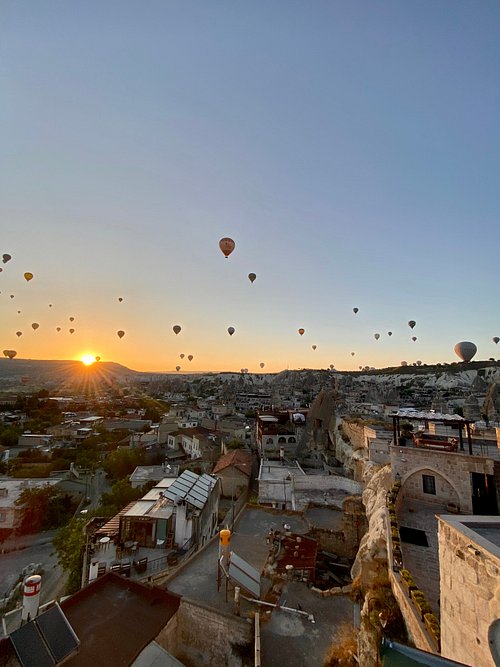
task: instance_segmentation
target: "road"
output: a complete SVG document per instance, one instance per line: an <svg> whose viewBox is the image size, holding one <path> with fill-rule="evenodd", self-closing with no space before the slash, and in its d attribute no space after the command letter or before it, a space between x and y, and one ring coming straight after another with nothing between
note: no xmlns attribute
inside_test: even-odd
<svg viewBox="0 0 500 667"><path fill-rule="evenodd" d="M28 564L40 564L43 569L42 584L40 600L42 604L64 594L66 575L58 563L57 554L52 542L58 531L53 530L33 535L24 536L4 542L1 546L0 561L0 598L5 597L20 578L23 570ZM85 507L86 511L98 508L102 493L109 491L110 485L103 470L99 470L94 474L89 474L88 479L82 478L81 483L85 484L85 491L91 500Z"/></svg>

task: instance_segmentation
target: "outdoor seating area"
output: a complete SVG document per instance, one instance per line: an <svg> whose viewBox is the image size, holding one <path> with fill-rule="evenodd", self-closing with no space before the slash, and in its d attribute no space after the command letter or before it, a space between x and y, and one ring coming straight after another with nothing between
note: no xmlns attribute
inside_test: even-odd
<svg viewBox="0 0 500 667"><path fill-rule="evenodd" d="M441 440L422 434L413 436L413 442L417 448L421 448L438 450L454 452L457 451L458 443L458 439L456 438Z"/></svg>

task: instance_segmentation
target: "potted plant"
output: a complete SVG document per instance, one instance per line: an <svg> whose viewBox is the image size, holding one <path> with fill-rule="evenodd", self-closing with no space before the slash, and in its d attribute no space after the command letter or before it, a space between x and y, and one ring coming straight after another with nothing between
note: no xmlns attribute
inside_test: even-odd
<svg viewBox="0 0 500 667"><path fill-rule="evenodd" d="M424 621L424 617L426 613L432 613L432 609L427 601L423 592L419 589L414 589L416 590L412 590L410 594L415 606L420 614L422 622Z"/></svg>
<svg viewBox="0 0 500 667"><path fill-rule="evenodd" d="M399 544L400 542L400 536L397 527L392 527L391 530L391 536L393 544Z"/></svg>
<svg viewBox="0 0 500 667"><path fill-rule="evenodd" d="M438 652L440 649L440 624L436 616L432 613L426 613L424 616L425 625L430 635L431 635L437 646Z"/></svg>
<svg viewBox="0 0 500 667"><path fill-rule="evenodd" d="M418 589L414 579L410 572L406 569L402 569L400 572L401 578L401 582L403 586L406 590L409 598L411 596L411 591Z"/></svg>

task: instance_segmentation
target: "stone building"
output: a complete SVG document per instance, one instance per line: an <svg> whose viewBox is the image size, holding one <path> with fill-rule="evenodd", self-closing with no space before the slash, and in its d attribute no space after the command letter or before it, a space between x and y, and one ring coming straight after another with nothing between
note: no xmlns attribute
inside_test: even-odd
<svg viewBox="0 0 500 667"><path fill-rule="evenodd" d="M464 517L440 516L438 526L440 581L441 652L443 656L470 665L490 667L500 664L500 523L497 517Z"/></svg>

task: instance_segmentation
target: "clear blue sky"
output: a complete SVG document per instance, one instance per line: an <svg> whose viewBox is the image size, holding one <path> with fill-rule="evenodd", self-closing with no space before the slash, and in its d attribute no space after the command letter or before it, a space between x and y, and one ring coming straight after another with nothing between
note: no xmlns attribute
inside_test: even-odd
<svg viewBox="0 0 500 667"><path fill-rule="evenodd" d="M211 370L268 369L335 366L340 369L399 364L401 360L452 361L455 342L472 339L479 347L477 358L500 357L491 337L500 334L499 282L500 214L500 4L496 1L292 1L55 1L19 2L4 0L0 12L1 140L0 163L0 252L14 256L0 275L0 348L16 349L20 358L75 358L87 351L141 370ZM226 261L217 247L221 236L234 237L237 249ZM179 361L179 353L195 355L192 364ZM75 316L75 334L67 334L69 316ZM36 275L28 285L21 276L27 270ZM177 338L170 328L178 322L184 329ZM258 274L253 286L246 277L249 271ZM412 318L418 323L412 332L406 322ZM227 326L237 328L230 339Z"/></svg>

